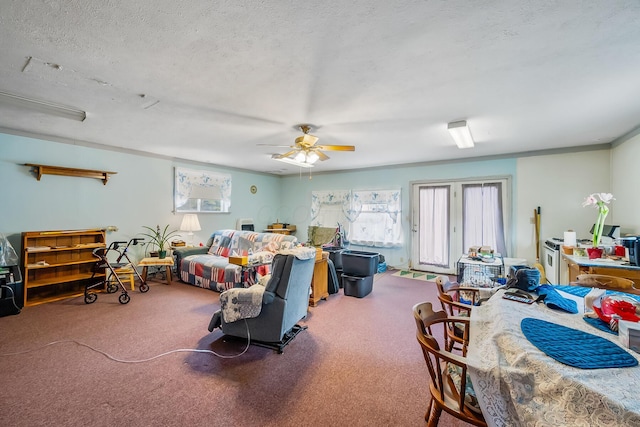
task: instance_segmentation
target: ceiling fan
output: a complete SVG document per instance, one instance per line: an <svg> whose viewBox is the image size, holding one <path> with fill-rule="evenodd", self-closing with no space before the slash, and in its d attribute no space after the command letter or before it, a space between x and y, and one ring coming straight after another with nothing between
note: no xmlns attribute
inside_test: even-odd
<svg viewBox="0 0 640 427"><path fill-rule="evenodd" d="M311 125L306 124L302 124L297 126L304 134L295 139L295 145L290 146L291 150L283 154L276 154L271 157L277 160L285 160L293 161L303 166L310 167L318 160L324 161L330 158L322 151L355 151L355 147L351 145L315 145L319 138L308 133L311 129Z"/></svg>

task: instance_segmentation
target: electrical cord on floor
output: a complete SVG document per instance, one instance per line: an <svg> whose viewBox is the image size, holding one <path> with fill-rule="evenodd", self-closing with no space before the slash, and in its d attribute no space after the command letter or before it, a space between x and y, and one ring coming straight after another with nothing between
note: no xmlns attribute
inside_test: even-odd
<svg viewBox="0 0 640 427"><path fill-rule="evenodd" d="M17 314L21 312L20 306L19 308L15 301L15 294L13 288L9 286L5 285L0 285L0 288L4 288L10 291L11 293L11 302L17 311L16 315Z"/></svg>
<svg viewBox="0 0 640 427"><path fill-rule="evenodd" d="M90 349L104 356L113 361L121 363L141 363L150 361L172 354L182 352L187 352L211 354L224 359L230 359L242 356L244 354L248 351L250 344L250 334L248 326L245 318L245 324L247 327L247 343L243 351L235 355L225 355L219 354L211 350L201 349L177 349L165 352L145 359L131 360L126 360L117 358L105 352L90 345L72 339L68 340L64 340L54 341L32 349L17 352L7 353L0 353L0 357L7 356L19 355L37 351L46 347L58 344L69 343L73 343Z"/></svg>

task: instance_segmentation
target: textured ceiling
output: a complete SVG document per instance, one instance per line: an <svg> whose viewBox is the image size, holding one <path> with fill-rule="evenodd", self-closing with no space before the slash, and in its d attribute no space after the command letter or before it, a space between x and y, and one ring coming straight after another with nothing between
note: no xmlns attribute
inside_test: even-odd
<svg viewBox="0 0 640 427"><path fill-rule="evenodd" d="M288 149L259 144L290 145L300 133L294 125L311 122L320 144L355 144L356 152L328 152L330 159L316 164L316 172L512 153L606 143L640 126L640 4L637 0L533 1L344 1L79 0L1 0L0 11L0 90L77 107L88 112L84 123L0 105L0 127L63 139L113 146L191 160L279 174L297 173L299 168L271 160L271 155ZM474 149L459 150L445 130L448 122L467 119L477 144Z"/></svg>

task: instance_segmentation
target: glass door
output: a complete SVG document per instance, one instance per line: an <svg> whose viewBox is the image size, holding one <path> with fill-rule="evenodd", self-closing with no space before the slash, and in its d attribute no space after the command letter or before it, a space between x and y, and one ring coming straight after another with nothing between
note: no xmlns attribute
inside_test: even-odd
<svg viewBox="0 0 640 427"><path fill-rule="evenodd" d="M410 267L415 270L448 274L455 274L457 260L472 246L489 246L497 253L507 257L508 246L506 232L510 226L509 216L510 208L509 178L479 179L461 181L412 183L412 192L411 207L412 211L411 256Z"/></svg>
<svg viewBox="0 0 640 427"><path fill-rule="evenodd" d="M412 258L411 268L415 270L450 274L454 273L455 261L453 252L454 248L452 244L456 240L451 238L455 231L452 219L453 208L453 184L414 184L412 190Z"/></svg>

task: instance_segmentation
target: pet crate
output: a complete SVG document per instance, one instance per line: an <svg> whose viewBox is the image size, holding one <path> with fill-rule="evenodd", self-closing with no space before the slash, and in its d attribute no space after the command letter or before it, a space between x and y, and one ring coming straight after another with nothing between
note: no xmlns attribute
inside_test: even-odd
<svg viewBox="0 0 640 427"><path fill-rule="evenodd" d="M498 255L489 259L485 258L481 260L473 259L464 255L457 261L457 280L460 285L479 287L492 287L500 285L505 279L504 262L502 257Z"/></svg>

